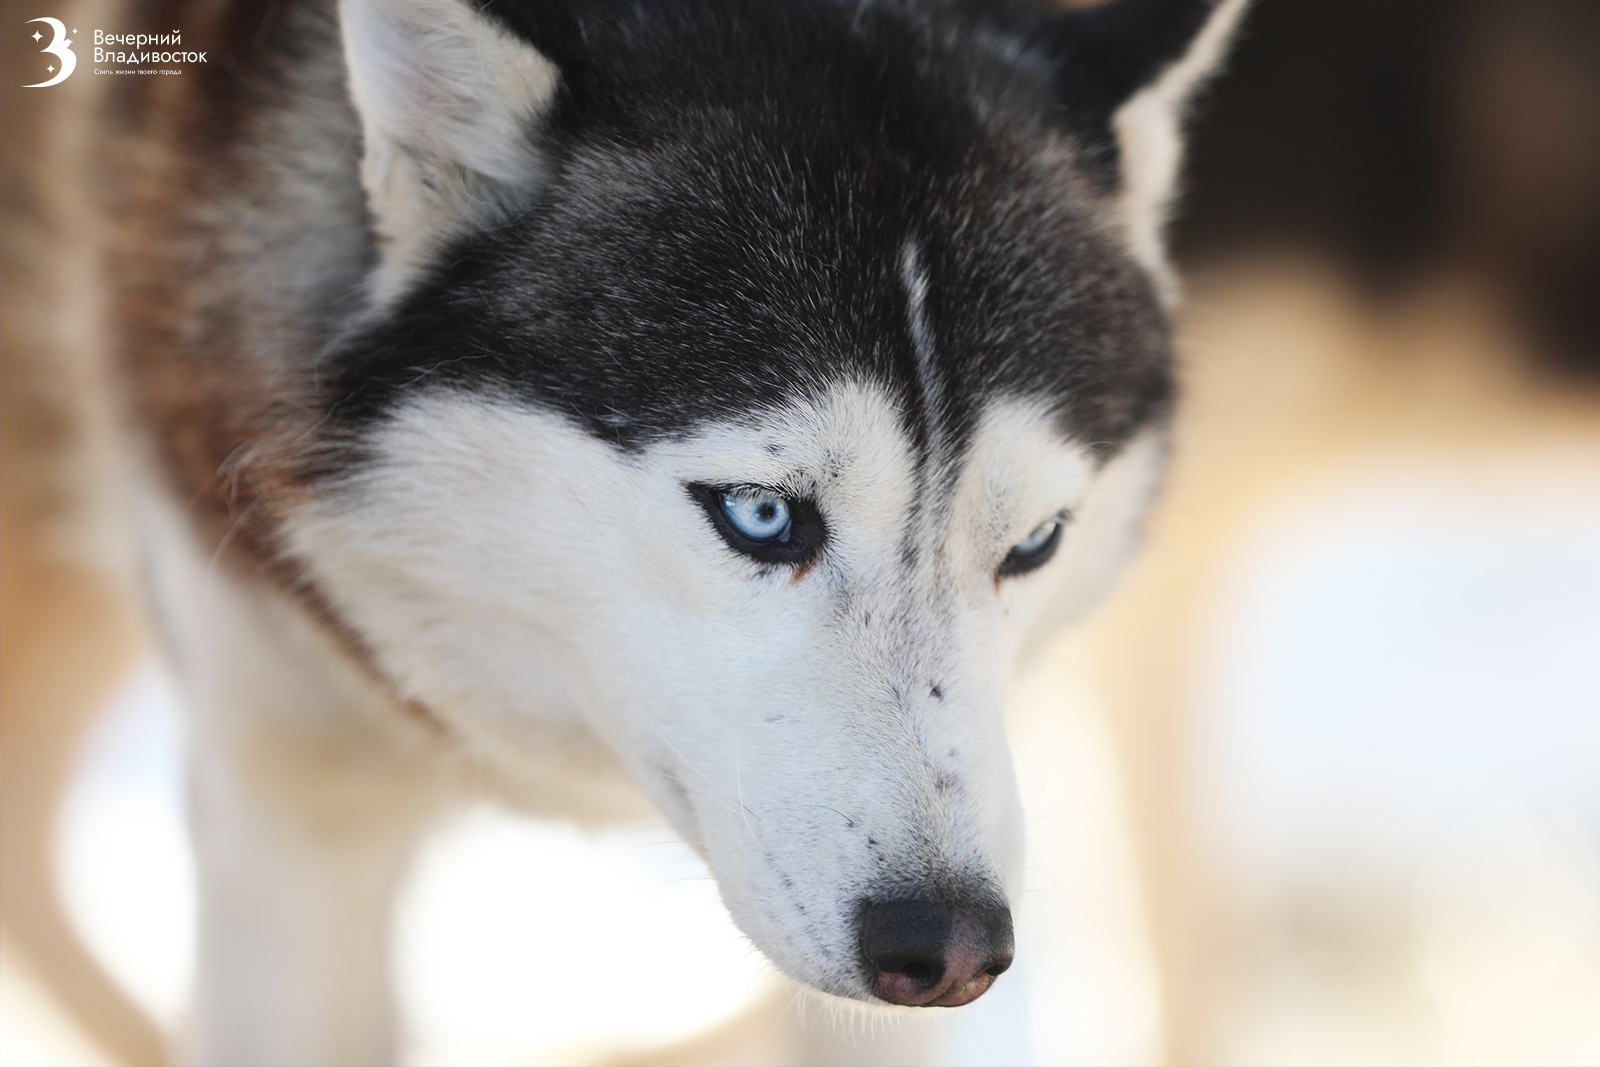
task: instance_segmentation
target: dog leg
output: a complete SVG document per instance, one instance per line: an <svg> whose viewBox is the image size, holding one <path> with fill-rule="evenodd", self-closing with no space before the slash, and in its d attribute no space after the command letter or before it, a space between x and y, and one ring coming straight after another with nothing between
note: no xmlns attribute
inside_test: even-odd
<svg viewBox="0 0 1600 1067"><path fill-rule="evenodd" d="M198 1064L375 1065L395 1060L389 949L392 905L420 826L402 797L397 817L359 817L319 804L289 803L226 761L200 756L191 778L191 819L196 840L200 881L200 949L192 1059Z"/></svg>
<svg viewBox="0 0 1600 1067"><path fill-rule="evenodd" d="M261 643L231 659L229 702L195 706L191 730L190 821L198 859L200 911L193 1061L205 1065L373 1065L394 1062L389 949L393 904L414 845L436 810L438 777L424 758L428 746L407 745L403 724L371 714L386 711L380 698L354 699L337 684L312 685L326 680L272 661L273 645Z"/></svg>
<svg viewBox="0 0 1600 1067"><path fill-rule="evenodd" d="M392 906L411 851L444 797L436 733L385 693L369 673L294 600L199 550L171 505L146 510L147 572L189 720L190 818L199 874L199 954L190 1060L211 1067L245 1064L377 1065L394 1058L388 948Z"/></svg>

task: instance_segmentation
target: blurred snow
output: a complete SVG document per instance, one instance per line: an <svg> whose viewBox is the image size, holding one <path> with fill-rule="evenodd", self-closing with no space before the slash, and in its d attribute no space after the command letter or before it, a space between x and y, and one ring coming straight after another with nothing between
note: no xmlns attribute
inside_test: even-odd
<svg viewBox="0 0 1600 1067"><path fill-rule="evenodd" d="M574 1062L684 1041L742 1012L773 991L773 970L731 923L704 863L664 828L589 834L558 824L534 823L483 806L462 817L430 843L400 909L400 989L416 1064L513 1064L534 1061Z"/></svg>
<svg viewBox="0 0 1600 1067"><path fill-rule="evenodd" d="M1195 810L1236 910L1233 955L1242 961L1226 1058L1245 1063L1327 1062L1600 1063L1600 469L1532 465L1517 478L1464 480L1449 470L1392 457L1381 468L1351 472L1347 485L1283 507L1239 548L1206 648Z"/></svg>
<svg viewBox="0 0 1600 1067"><path fill-rule="evenodd" d="M1576 817L1600 838L1600 479L1591 494L1529 499L1515 487L1463 483L1389 465L1302 509L1289 509L1240 548L1229 606L1211 636L1204 698L1207 750L1198 758L1233 851L1274 864L1340 835L1359 835L1367 849L1384 849L1401 861L1460 822L1513 802Z"/></svg>

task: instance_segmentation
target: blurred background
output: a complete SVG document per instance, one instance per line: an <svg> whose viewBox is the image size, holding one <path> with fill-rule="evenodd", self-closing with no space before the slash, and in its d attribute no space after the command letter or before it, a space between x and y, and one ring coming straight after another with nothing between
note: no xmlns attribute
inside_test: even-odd
<svg viewBox="0 0 1600 1067"><path fill-rule="evenodd" d="M1254 7L1230 69L1201 107L1189 170L1192 194L1174 234L1191 289L1184 346L1190 385L1171 484L1142 571L1102 623L1108 719L1122 734L1132 790L1165 980L1167 1054L1180 1063L1591 1063L1600 1061L1600 302L1600 5L1574 0L1429 0L1265 3Z"/></svg>
<svg viewBox="0 0 1600 1067"><path fill-rule="evenodd" d="M400 916L399 985L412 1022L409 1063L454 1063L1262 1063L1600 1063L1600 5L1588 0L1260 0L1248 18L1231 64L1197 107L1186 200L1172 234L1191 297L1180 321L1186 394L1168 488L1129 580L1093 625L1052 645L1018 687L1014 728L1029 819L1030 859L1015 970L972 1009L914 1023L861 1022L800 995L775 976L727 922L705 870L660 827L625 828L601 837L474 810L439 835L420 863ZM72 918L108 968L166 1026L181 1029L194 917L180 802L181 733L160 665L146 661L120 683L81 755L59 833L58 866ZM56 1006L12 938L0 942L0 1063L107 1063ZM592 929L674 979L647 1002L619 1006L603 998L605 959L583 971Z"/></svg>

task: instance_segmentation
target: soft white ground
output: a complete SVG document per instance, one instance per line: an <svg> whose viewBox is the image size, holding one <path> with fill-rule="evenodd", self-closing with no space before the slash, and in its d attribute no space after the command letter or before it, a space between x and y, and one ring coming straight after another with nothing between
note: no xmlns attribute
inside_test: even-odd
<svg viewBox="0 0 1600 1067"><path fill-rule="evenodd" d="M1199 824L1240 909L1261 909L1240 952L1254 954L1229 1050L1234 1063L1600 1063L1600 453L1538 454L1486 474L1396 454L1303 501L1284 501L1275 517L1237 549L1230 599L1209 639L1208 674L1199 696L1204 720Z"/></svg>

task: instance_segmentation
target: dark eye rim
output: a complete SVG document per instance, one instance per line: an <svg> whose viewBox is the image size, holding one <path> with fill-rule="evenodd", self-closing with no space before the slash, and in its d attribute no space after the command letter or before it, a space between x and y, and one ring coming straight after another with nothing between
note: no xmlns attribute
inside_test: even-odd
<svg viewBox="0 0 1600 1067"><path fill-rule="evenodd" d="M1001 562L996 573L998 580L1027 574L1043 566L1053 558L1060 544L1064 530L1071 520L1071 514L1064 510L1046 521L1055 523L1055 529L1040 547L1028 553L1019 553L1014 547Z"/></svg>
<svg viewBox="0 0 1600 1067"><path fill-rule="evenodd" d="M739 553L764 564L800 566L808 566L815 562L825 545L827 537L826 525L814 501L790 496L781 491L750 484L719 484L691 483L686 486L689 496L700 505L714 528L728 545ZM791 515L789 541L759 541L749 538L732 525L723 508L722 496L735 492L755 493L783 498Z"/></svg>

